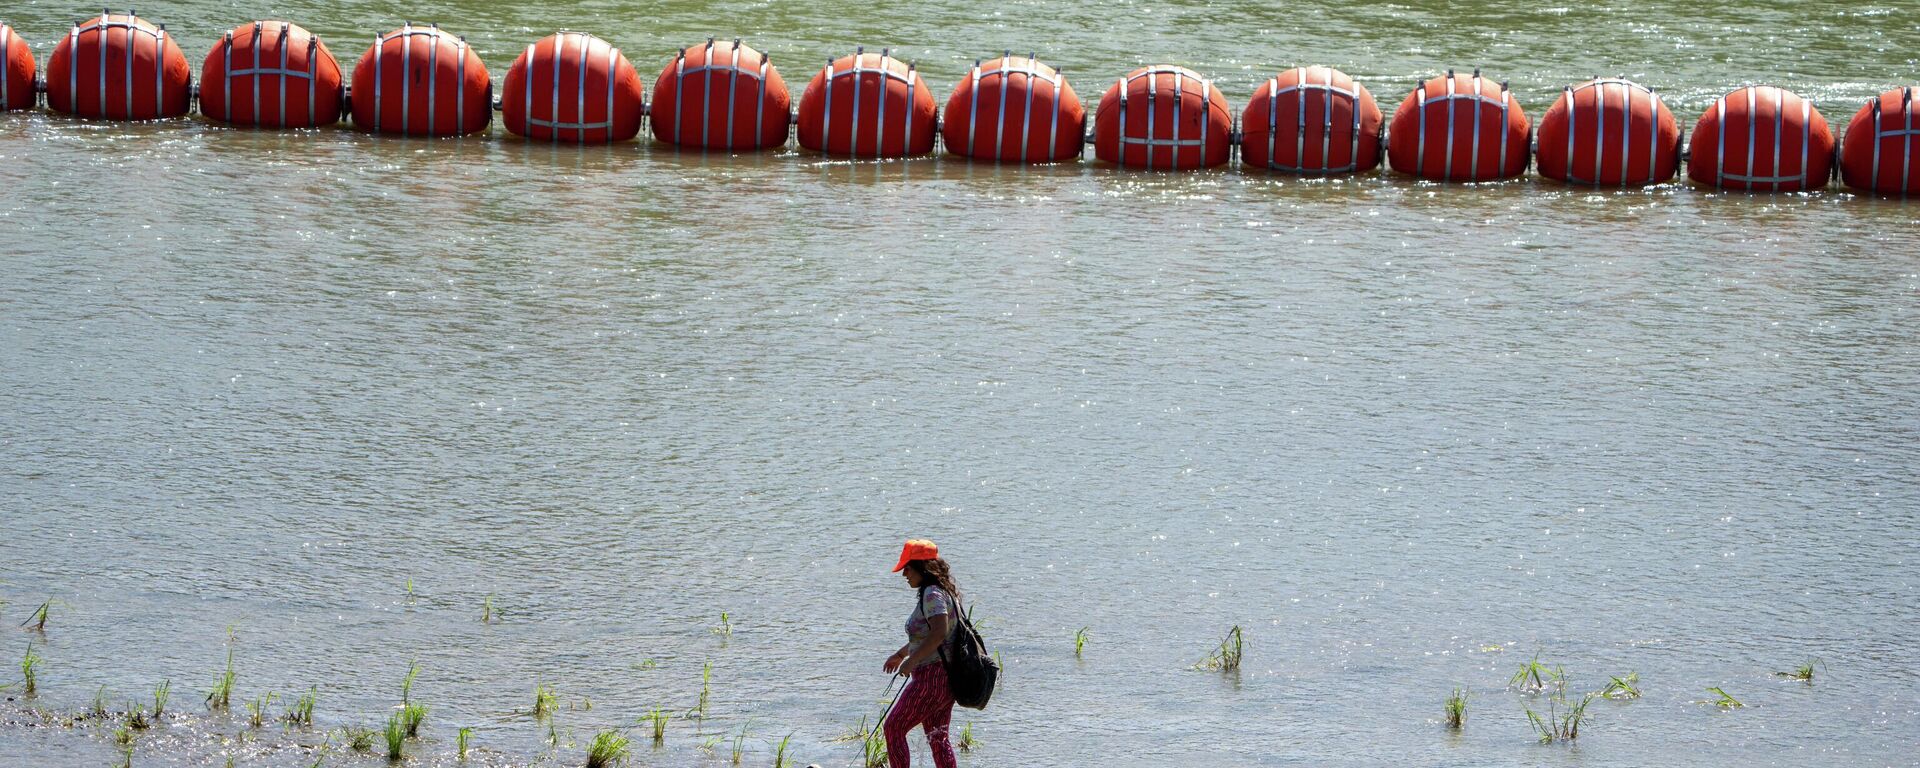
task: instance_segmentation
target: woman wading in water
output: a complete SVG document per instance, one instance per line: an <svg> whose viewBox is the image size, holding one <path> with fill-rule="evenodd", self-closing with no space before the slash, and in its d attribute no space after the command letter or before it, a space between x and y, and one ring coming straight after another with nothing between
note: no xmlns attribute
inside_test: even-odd
<svg viewBox="0 0 1920 768"><path fill-rule="evenodd" d="M907 768L911 764L906 734L916 725L923 725L936 768L954 768L956 761L948 730L954 699L950 690L946 670L939 655L940 647L953 636L959 593L946 564L932 541L908 540L894 571L903 573L907 583L918 591L918 601L906 624L908 642L886 660L882 669L909 675L909 679L882 724L890 768Z"/></svg>

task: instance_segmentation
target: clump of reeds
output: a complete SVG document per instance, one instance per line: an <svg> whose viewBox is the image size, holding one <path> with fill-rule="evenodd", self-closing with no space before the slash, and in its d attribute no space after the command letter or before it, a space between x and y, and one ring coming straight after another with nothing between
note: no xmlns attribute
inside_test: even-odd
<svg viewBox="0 0 1920 768"><path fill-rule="evenodd" d="M747 724L742 724L741 728L733 740L731 750L731 764L737 766L741 764L744 752L744 742L748 734L748 728Z"/></svg>
<svg viewBox="0 0 1920 768"><path fill-rule="evenodd" d="M229 708L236 677L233 666L233 651L229 650L227 661L224 673L219 677L206 698L206 703L210 709L220 710Z"/></svg>
<svg viewBox="0 0 1920 768"><path fill-rule="evenodd" d="M630 755L629 749L630 739L621 732L614 730L606 730L598 733L588 746L586 768L606 768L610 766L624 764Z"/></svg>
<svg viewBox="0 0 1920 768"><path fill-rule="evenodd" d="M867 723L867 719L863 716L859 724L846 732L837 740L846 742L857 741L861 742L863 751L861 765L865 768L884 768L887 764L885 742L878 723L870 728Z"/></svg>
<svg viewBox="0 0 1920 768"><path fill-rule="evenodd" d="M1462 728L1466 719L1469 694L1461 689L1454 689L1445 701L1445 722L1448 727L1457 730Z"/></svg>
<svg viewBox="0 0 1920 768"><path fill-rule="evenodd" d="M52 600L48 599L41 604L20 626L43 633L49 617Z"/></svg>
<svg viewBox="0 0 1920 768"><path fill-rule="evenodd" d="M154 700L153 713L156 719L163 715L170 698L171 682L169 678L154 690Z"/></svg>
<svg viewBox="0 0 1920 768"><path fill-rule="evenodd" d="M26 696L34 696L37 691L37 678L39 668L44 658L37 652L32 642L29 642L20 665L23 677L23 691Z"/></svg>
<svg viewBox="0 0 1920 768"><path fill-rule="evenodd" d="M104 718L109 714L105 699L105 685L103 684L97 690L89 710L90 715L97 718Z"/></svg>
<svg viewBox="0 0 1920 768"><path fill-rule="evenodd" d="M957 749L964 752L970 752L977 746L978 742L973 733L973 724L970 720L964 727L954 744Z"/></svg>
<svg viewBox="0 0 1920 768"><path fill-rule="evenodd" d="M413 703L403 704L398 714L404 727L405 735L410 738L417 737L421 726L428 712L428 708L425 704Z"/></svg>
<svg viewBox="0 0 1920 768"><path fill-rule="evenodd" d="M1090 636L1090 627L1083 627L1074 634L1074 646L1076 659L1082 657L1084 648Z"/></svg>
<svg viewBox="0 0 1920 768"><path fill-rule="evenodd" d="M536 687L534 704L532 714L537 719L549 717L558 709L558 701L556 692L542 684L537 684Z"/></svg>
<svg viewBox="0 0 1920 768"><path fill-rule="evenodd" d="M1200 662L1195 665L1195 669L1224 671L1235 671L1239 669L1242 660L1244 647L1243 632L1241 626L1235 625L1228 632L1219 645Z"/></svg>
<svg viewBox="0 0 1920 768"><path fill-rule="evenodd" d="M720 613L720 625L709 630L714 634L724 637L730 637L733 631L729 613L724 611Z"/></svg>
<svg viewBox="0 0 1920 768"><path fill-rule="evenodd" d="M402 706L397 714L398 720L406 737L417 737L420 726L428 713L428 709L425 705L411 702L410 695L412 686L419 672L418 663L410 661L409 668L402 682Z"/></svg>
<svg viewBox="0 0 1920 768"><path fill-rule="evenodd" d="M712 665L710 661L703 664L701 689L696 707L690 716L697 718L704 718L707 714L710 698L710 684Z"/></svg>
<svg viewBox="0 0 1920 768"><path fill-rule="evenodd" d="M775 761L774 759L773 768L786 768L787 762L787 754L791 738L793 734L791 733L779 740L776 744Z"/></svg>
<svg viewBox="0 0 1920 768"><path fill-rule="evenodd" d="M1819 661L1816 657L1809 660L1792 671L1774 672L1775 675L1809 683L1813 681L1815 672L1814 667Z"/></svg>
<svg viewBox="0 0 1920 768"><path fill-rule="evenodd" d="M1565 690L1565 671L1559 667L1549 669L1539 661L1537 652L1532 659L1521 665L1517 672L1510 678L1509 687L1523 691L1538 692L1550 687L1559 690Z"/></svg>
<svg viewBox="0 0 1920 768"><path fill-rule="evenodd" d="M135 731L145 730L151 727L152 721L144 710L143 706L131 702L125 720L125 728Z"/></svg>
<svg viewBox="0 0 1920 768"><path fill-rule="evenodd" d="M404 757L404 743L407 736L406 726L403 721L401 713L397 712L390 716L382 733L386 744L388 760L396 762Z"/></svg>
<svg viewBox="0 0 1920 768"><path fill-rule="evenodd" d="M263 727L269 709L275 700L277 695L270 691L262 697L246 702L245 706L248 713L248 722L251 727L257 729Z"/></svg>
<svg viewBox="0 0 1920 768"><path fill-rule="evenodd" d="M1577 704L1570 704L1563 694L1556 694L1549 699L1549 713L1543 717L1530 708L1525 709L1528 718L1541 743L1551 743L1555 741L1573 742L1579 735L1587 706L1596 697L1592 694L1584 695Z"/></svg>
<svg viewBox="0 0 1920 768"><path fill-rule="evenodd" d="M1744 704L1729 694L1719 687L1708 687L1707 691L1716 695L1716 699L1703 702L1715 705L1724 710L1733 708L1744 707Z"/></svg>
<svg viewBox="0 0 1920 768"><path fill-rule="evenodd" d="M351 750L358 752L370 752L377 736L376 732L370 729L353 726L348 726L343 729L343 738Z"/></svg>
<svg viewBox="0 0 1920 768"><path fill-rule="evenodd" d="M458 729L456 738L457 754L458 759L463 761L467 759L467 755L472 735L472 727L463 727Z"/></svg>
<svg viewBox="0 0 1920 768"><path fill-rule="evenodd" d="M496 612L493 605L493 594L489 593L483 600L483 613L481 619L482 623L493 623Z"/></svg>
<svg viewBox="0 0 1920 768"><path fill-rule="evenodd" d="M668 720L670 716L667 710L663 708L655 708L640 720L651 724L652 742L657 746L663 743Z"/></svg>
<svg viewBox="0 0 1920 768"><path fill-rule="evenodd" d="M282 717L290 725L299 726L311 726L313 722L313 711L317 702L317 686L312 686L307 693L301 695L291 706Z"/></svg>
<svg viewBox="0 0 1920 768"><path fill-rule="evenodd" d="M1641 693L1637 686L1638 677L1636 672L1629 672L1625 677L1610 677L1609 684L1599 693L1603 697L1616 700L1623 700L1639 698Z"/></svg>

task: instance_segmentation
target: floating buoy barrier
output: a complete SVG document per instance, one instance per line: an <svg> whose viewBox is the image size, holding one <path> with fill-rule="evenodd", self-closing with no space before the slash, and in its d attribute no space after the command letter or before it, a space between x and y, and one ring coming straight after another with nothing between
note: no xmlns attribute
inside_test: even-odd
<svg viewBox="0 0 1920 768"><path fill-rule="evenodd" d="M184 56L166 30L134 15L103 12L101 16L73 26L48 59L46 70L48 106L56 111L93 119L144 120L184 116L191 110L191 69Z"/></svg>
<svg viewBox="0 0 1920 768"><path fill-rule="evenodd" d="M785 83L767 55L736 40L723 44L711 38L704 44L683 49L657 77L649 122L655 138L684 147L731 150L755 150L785 145L789 135L791 96Z"/></svg>
<svg viewBox="0 0 1920 768"><path fill-rule="evenodd" d="M1665 183L1677 175L1682 155L1680 131L1673 114L1655 91L1625 79L1595 79L1566 88L1538 125L1536 160L1541 176L1576 184L1631 186Z"/></svg>
<svg viewBox="0 0 1920 768"><path fill-rule="evenodd" d="M341 116L344 93L341 68L320 39L302 27L283 21L256 21L230 30L210 52L201 66L200 111L209 118L231 124L271 128L312 127L337 123Z"/></svg>
<svg viewBox="0 0 1920 768"><path fill-rule="evenodd" d="M798 112L798 140L804 148L831 154L870 157L901 157L931 153L937 133L936 109L929 87L917 74L917 67L892 57L889 50L867 55L862 47L853 55L835 59L814 76L803 93Z"/></svg>
<svg viewBox="0 0 1920 768"><path fill-rule="evenodd" d="M35 88L36 64L29 45L16 34L10 26L0 23L0 111L29 109L36 105L37 93Z"/></svg>
<svg viewBox="0 0 1920 768"><path fill-rule="evenodd" d="M349 119L358 130L385 135L451 137L487 131L497 110L508 133L542 142L609 143L633 140L646 122L655 140L688 148L733 151L780 147L793 137L808 150L863 159L926 156L941 144L953 156L992 162L1045 163L1080 160L1091 141L1095 158L1126 168L1184 171L1225 165L1238 149L1244 167L1304 175L1366 174L1382 165L1427 181L1480 182L1516 178L1538 161L1540 176L1574 184L1623 187L1671 183L1684 163L1691 182L1719 189L1782 193L1818 189L1837 176L1855 191L1904 197L1920 188L1920 126L1915 124L1915 86L1889 89L1859 108L1839 143L1814 103L1780 86L1748 86L1719 97L1696 122L1690 140L1658 92L1623 78L1598 78L1567 86L1535 126L1506 83L1452 71L1419 83L1387 119L1369 89L1332 66L1295 67L1261 82L1237 116L1215 84L1190 69L1163 64L1135 69L1106 89L1091 119L1065 74L1029 55L978 59L950 92L943 114L916 66L887 50L836 57L810 79L797 105L767 52L713 38L679 51L660 72L650 96L628 56L601 38L581 32L556 32L526 47L506 73L498 101L486 66L464 38L411 22L374 40L347 77L325 43L300 25L278 20L249 21L222 35L200 64L200 83L166 27L127 13L104 12L65 31L43 64L14 27L0 23L0 112L46 108L87 119L146 120L187 115L196 102L206 119L238 126L316 128Z"/></svg>
<svg viewBox="0 0 1920 768"><path fill-rule="evenodd" d="M1383 115L1371 93L1345 73L1329 67L1317 66L1290 69L1258 86L1242 115L1241 157L1243 164L1291 173L1322 175L1367 172L1379 167L1380 139L1384 124Z"/></svg>
<svg viewBox="0 0 1920 768"><path fill-rule="evenodd" d="M357 63L352 76L351 117L356 128L375 133L420 136L457 136L481 131L490 123L493 111L490 80L486 68L462 37L456 37L432 25L421 27L406 23L402 28L378 37Z"/></svg>
<svg viewBox="0 0 1920 768"><path fill-rule="evenodd" d="M948 151L958 156L1002 162L1048 163L1079 158L1084 152L1085 109L1063 74L1032 56L1014 57L1009 50L997 59L978 61L956 86L945 106L941 137Z"/></svg>
<svg viewBox="0 0 1920 768"><path fill-rule="evenodd" d="M1785 192L1824 188L1831 174L1835 143L1826 121L1809 101L1788 90L1773 86L1748 86L1721 97L1701 117L1693 130L1688 165L1688 176L1697 183L1722 189Z"/></svg>
<svg viewBox="0 0 1920 768"><path fill-rule="evenodd" d="M1188 170L1223 165L1230 159L1232 150L1232 114L1224 96L1206 79L1184 67L1161 65L1140 68L1121 78L1105 92L1096 112L1094 137L1096 158L1125 167L1171 170Z"/></svg>
<svg viewBox="0 0 1920 768"><path fill-rule="evenodd" d="M1517 177L1526 170L1530 154L1531 124L1523 109L1515 102L1506 83L1489 83L1476 68L1471 75L1448 73L1421 83L1398 107L1390 124L1389 161L1396 171L1439 182L1482 182Z"/></svg>
<svg viewBox="0 0 1920 768"><path fill-rule="evenodd" d="M502 87L502 123L509 132L529 139L573 143L607 143L630 140L639 133L644 109L643 83L633 65L617 48L597 37L579 32L559 32L529 45L510 67Z"/></svg>
<svg viewBox="0 0 1920 768"><path fill-rule="evenodd" d="M1840 164L1842 179L1848 186L1857 190L1887 195L1905 195L1920 190L1920 158L1915 157L1920 146L1920 128L1915 125L1914 87L1903 87L1884 92L1861 108L1850 121L1842 147Z"/></svg>

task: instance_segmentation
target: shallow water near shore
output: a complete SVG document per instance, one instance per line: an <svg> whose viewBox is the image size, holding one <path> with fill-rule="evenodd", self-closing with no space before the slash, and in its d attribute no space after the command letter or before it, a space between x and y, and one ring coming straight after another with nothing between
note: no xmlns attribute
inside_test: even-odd
<svg viewBox="0 0 1920 768"><path fill-rule="evenodd" d="M955 712L980 740L962 766L1906 765L1920 747L1920 480L1920 206L1846 194L1724 195L1679 185L1614 193L1539 181L1443 187L1385 175L1310 181L1251 172L1123 173L1096 163L1018 169L944 159L846 163L795 151L721 157L648 144L570 149L491 137L435 141L228 130L196 119L133 126L36 114L0 116L0 656L8 683L29 641L44 658L37 697L0 702L0 765L107 765L120 759L110 726L70 722L104 689L117 710L171 678L175 719L136 737L135 765L311 765L329 731L384 722L414 661L413 699L432 707L412 765L452 765L455 730L473 727L478 765L578 765L594 731L632 726L637 765L722 765L743 727L744 765L767 765L785 735L799 764L854 765L860 746L838 738L879 709L912 594L887 570L908 534L939 540L1007 669L990 710ZM903 6L763 4L208 3L137 5L177 36L194 67L223 30L255 18L288 18L316 31L348 67L375 35L412 18L468 36L498 80L525 44L561 27L609 38L651 79L680 45L737 34L772 54L796 93L824 60L862 44L912 57L943 99L973 58L1013 48L1065 67L1088 102L1134 65L1181 63L1215 79L1237 111L1257 81L1297 63L1341 66L1392 108L1417 79L1454 66L1508 79L1535 120L1567 82L1617 72L1660 88L1685 126L1716 96L1744 83L1778 83L1814 99L1836 130L1874 93L1920 80L1913 8L1833 2L1640 3L1543 9L1520 3ZM1537 745L1509 676L1532 656L1566 669L1571 695L1638 671L1643 698L1596 702L1575 745ZM0 11L44 58L85 7L33 2ZM243 701L319 689L314 729L247 728ZM1246 628L1246 663L1234 675L1189 670L1234 624ZM692 710L713 664L707 716L674 719L658 749L634 721L654 709ZM230 716L201 704L231 649L238 681ZM1455 687L1472 692L1464 730L1442 727L1442 700ZM561 694L552 727L527 713L541 683ZM340 747L336 732L326 765L384 765ZM55 601L43 634L18 626L47 598ZM1820 658L1812 685L1773 675ZM1744 709L1709 707L1711 685L1739 697Z"/></svg>

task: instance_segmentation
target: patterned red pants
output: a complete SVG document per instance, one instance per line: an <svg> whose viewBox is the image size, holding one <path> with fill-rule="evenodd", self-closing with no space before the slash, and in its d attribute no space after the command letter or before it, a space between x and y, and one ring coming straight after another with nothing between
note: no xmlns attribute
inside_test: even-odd
<svg viewBox="0 0 1920 768"><path fill-rule="evenodd" d="M954 703L943 664L935 660L914 669L906 685L890 711L883 725L890 768L909 768L911 762L906 734L916 726L923 725L936 768L956 768L956 758L949 740L948 728Z"/></svg>

